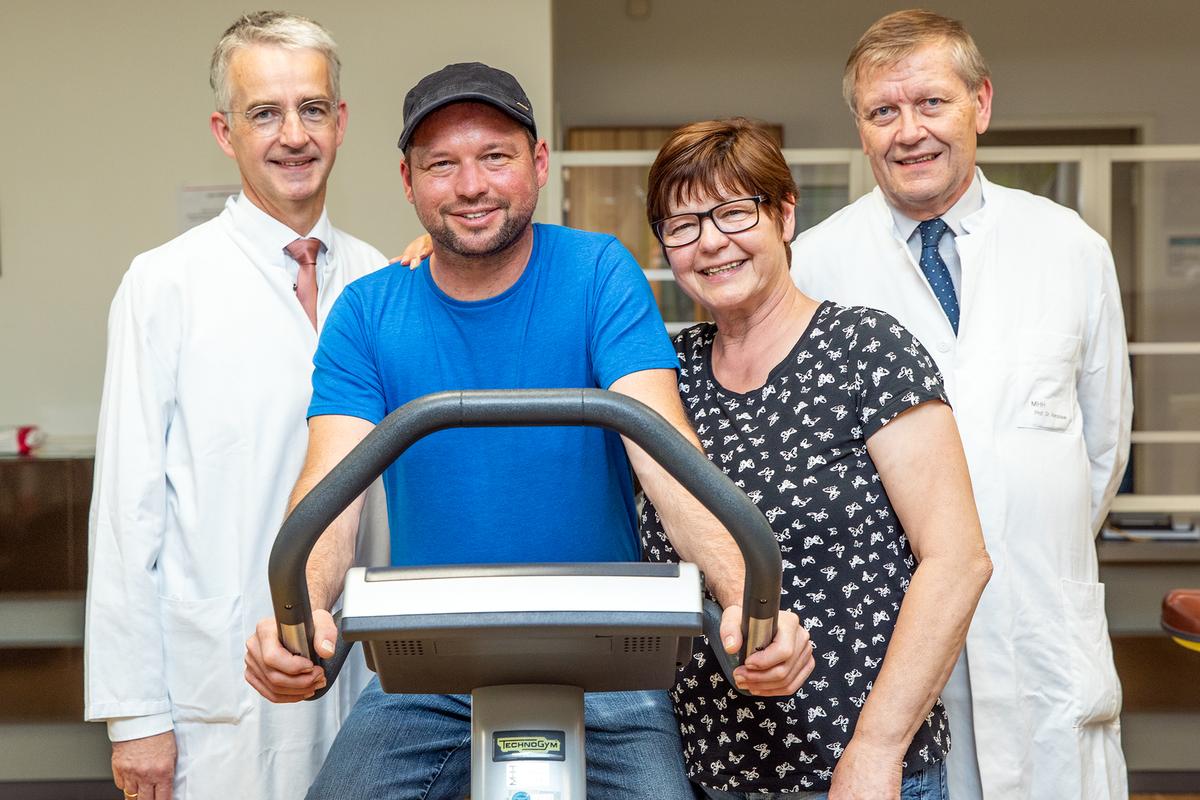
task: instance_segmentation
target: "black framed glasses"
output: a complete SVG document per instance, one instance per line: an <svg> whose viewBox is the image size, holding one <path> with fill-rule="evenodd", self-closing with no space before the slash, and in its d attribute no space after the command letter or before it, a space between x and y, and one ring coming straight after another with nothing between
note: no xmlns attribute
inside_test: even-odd
<svg viewBox="0 0 1200 800"><path fill-rule="evenodd" d="M676 214L652 223L652 229L660 243L665 247L671 248L684 246L695 242L700 238L702 222L707 217L719 231L726 234L738 233L751 229L759 223L759 207L765 198L758 195L723 202L703 212Z"/></svg>
<svg viewBox="0 0 1200 800"><path fill-rule="evenodd" d="M302 103L294 109L287 109L274 105L259 105L241 112L230 110L221 112L227 114L239 114L243 116L256 134L264 137L273 136L279 132L288 113L294 110L303 127L311 133L328 127L335 119L335 101L323 99L314 99Z"/></svg>

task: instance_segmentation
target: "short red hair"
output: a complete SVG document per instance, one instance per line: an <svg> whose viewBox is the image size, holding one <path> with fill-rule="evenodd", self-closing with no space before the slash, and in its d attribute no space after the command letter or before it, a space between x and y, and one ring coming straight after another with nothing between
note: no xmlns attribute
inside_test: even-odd
<svg viewBox="0 0 1200 800"><path fill-rule="evenodd" d="M676 130L662 147L650 169L647 196L647 216L651 224L670 215L671 206L682 204L697 193L716 197L729 192L763 196L762 204L776 223L780 224L783 203L795 203L798 191L790 169L773 137L761 125L742 117L692 123ZM790 242L785 244L790 262Z"/></svg>

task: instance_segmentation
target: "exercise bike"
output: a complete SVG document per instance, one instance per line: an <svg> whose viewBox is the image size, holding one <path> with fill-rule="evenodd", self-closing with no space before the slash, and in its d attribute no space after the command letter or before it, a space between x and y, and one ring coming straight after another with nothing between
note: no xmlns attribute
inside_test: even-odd
<svg viewBox="0 0 1200 800"><path fill-rule="evenodd" d="M271 554L268 573L281 642L292 652L321 664L329 690L353 642L362 641L366 659L387 693L472 694L471 797L475 800L586 800L583 695L588 692L671 688L678 668L691 657L694 637L705 632L727 677L745 657L772 642L780 602L781 558L775 537L759 509L713 464L651 408L622 394L594 389L442 392L419 397L390 414L296 506L281 528ZM337 652L327 660L315 657L311 608L305 573L308 555L324 530L402 453L421 437L449 427L592 426L613 430L634 441L718 518L737 542L745 562L741 653L730 656L719 647L720 607L703 596L703 577L693 563L512 564L352 568L346 575Z"/></svg>

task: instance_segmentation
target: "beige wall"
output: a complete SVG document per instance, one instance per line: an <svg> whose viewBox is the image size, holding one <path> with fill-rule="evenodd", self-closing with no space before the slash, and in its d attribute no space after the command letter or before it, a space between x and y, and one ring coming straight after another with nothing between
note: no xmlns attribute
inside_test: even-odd
<svg viewBox="0 0 1200 800"><path fill-rule="evenodd" d="M182 186L237 183L236 166L219 151L207 127L213 103L206 76L212 47L230 21L259 6L232 0L157 2L153 0L4 0L0 12L0 95L4 100L0 158L0 424L33 423L61 437L94 435L103 367L106 317L111 296L133 256L178 234L178 191ZM551 132L551 0L440 0L436 3L394 0L314 0L289 6L324 23L338 41L343 62L343 92L351 109L348 133L332 177L328 206L335 224L393 254L420 229L400 190L397 147L403 94L419 77L452 61L482 60L516 73L533 101L541 130Z"/></svg>
<svg viewBox="0 0 1200 800"><path fill-rule="evenodd" d="M559 130L592 126L668 126L699 119L740 114L783 125L786 147L856 147L858 143L850 115L840 95L841 74L847 55L863 31L884 13L920 4L964 20L988 60L995 84L992 128L1113 126L1141 128L1146 144L1200 144L1200 106L1190 100L1200 79L1200 57L1194 34L1200 27L1200 1L1188 0L1133 2L1042 0L855 0L841 3L762 0L735 3L689 0L594 0L588 3L555 0L555 81ZM1200 273L1167 268L1167 236L1200 231L1200 165L1189 163L1140 167L1134 178L1121 184L1133 193L1135 223L1114 228L1116 252L1127 306L1136 320L1129 333L1138 341L1197 341ZM1200 428L1200 373L1195 355L1135 358L1136 431L1193 431ZM1136 488L1139 492L1196 494L1199 446L1192 444L1135 446ZM629 12L638 7L649 12L640 17Z"/></svg>
<svg viewBox="0 0 1200 800"><path fill-rule="evenodd" d="M889 11L921 5L964 20L991 64L996 86L994 123L1002 126L1016 123L1144 119L1152 122L1151 143L1193 143L1200 140L1200 109L1187 98L1200 77L1195 35L1200 25L1200 4L1194 0L1152 0L1145 2L1038 0L853 0L849 2L754 0L738 3L691 0L645 0L637 5L623 0L555 0L555 81L562 129L577 125L671 125L710 117L740 114L783 124L787 147L845 147L858 143L840 92L841 69L853 44L870 23ZM626 13L630 5L649 6L649 15L639 20Z"/></svg>
<svg viewBox="0 0 1200 800"><path fill-rule="evenodd" d="M0 93L7 111L0 150L0 424L37 423L55 435L93 434L103 367L104 323L110 298L131 257L177 234L179 187L237 182L236 170L211 140L206 121L212 102L205 75L211 46L231 19L254 6L229 0L157 2L153 0L4 0L0 16ZM395 146L404 91L421 75L453 60L480 59L514 70L531 93L542 131L574 125L669 124L702 117L743 113L783 124L788 147L854 145L854 135L838 91L841 63L859 32L880 14L908 4L889 0L824 3L766 0L735 4L693 0L648 0L649 17L632 20L625 0L447 0L433 4L408 0L313 0L292 7L325 22L341 45L351 125L331 185L329 204L334 223L394 254L419 228L400 191ZM958 0L931 5L966 19L989 59L997 82L996 124L1120 121L1148 124L1149 142L1200 142L1200 108L1180 93L1200 78L1192 35L1200 24L1200 4L1192 0L1157 0L1147 3ZM539 215L551 219L552 196L546 195Z"/></svg>

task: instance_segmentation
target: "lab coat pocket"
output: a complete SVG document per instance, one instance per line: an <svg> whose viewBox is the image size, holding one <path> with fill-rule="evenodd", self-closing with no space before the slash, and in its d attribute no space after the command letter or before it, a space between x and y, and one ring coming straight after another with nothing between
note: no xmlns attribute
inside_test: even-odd
<svg viewBox="0 0 1200 800"><path fill-rule="evenodd" d="M1018 363L1014 387L1018 406L1016 418L1017 427L1057 431L1067 430L1075 419L1076 399L1076 363L1079 356L1081 339L1075 336L1040 330L1017 330L1015 341Z"/></svg>
<svg viewBox="0 0 1200 800"><path fill-rule="evenodd" d="M1075 727L1114 720L1119 713L1121 702L1121 689L1114 665L1111 643L1108 633L1104 608L1104 585L1099 583L1081 582L1064 579L1061 581L1064 609L1064 615L1071 658L1070 667L1075 707L1073 723Z"/></svg>
<svg viewBox="0 0 1200 800"><path fill-rule="evenodd" d="M242 670L244 646L241 635L241 599L238 594L198 600L181 600L162 598L166 673L174 721L237 722L242 714L242 700L246 693Z"/></svg>

